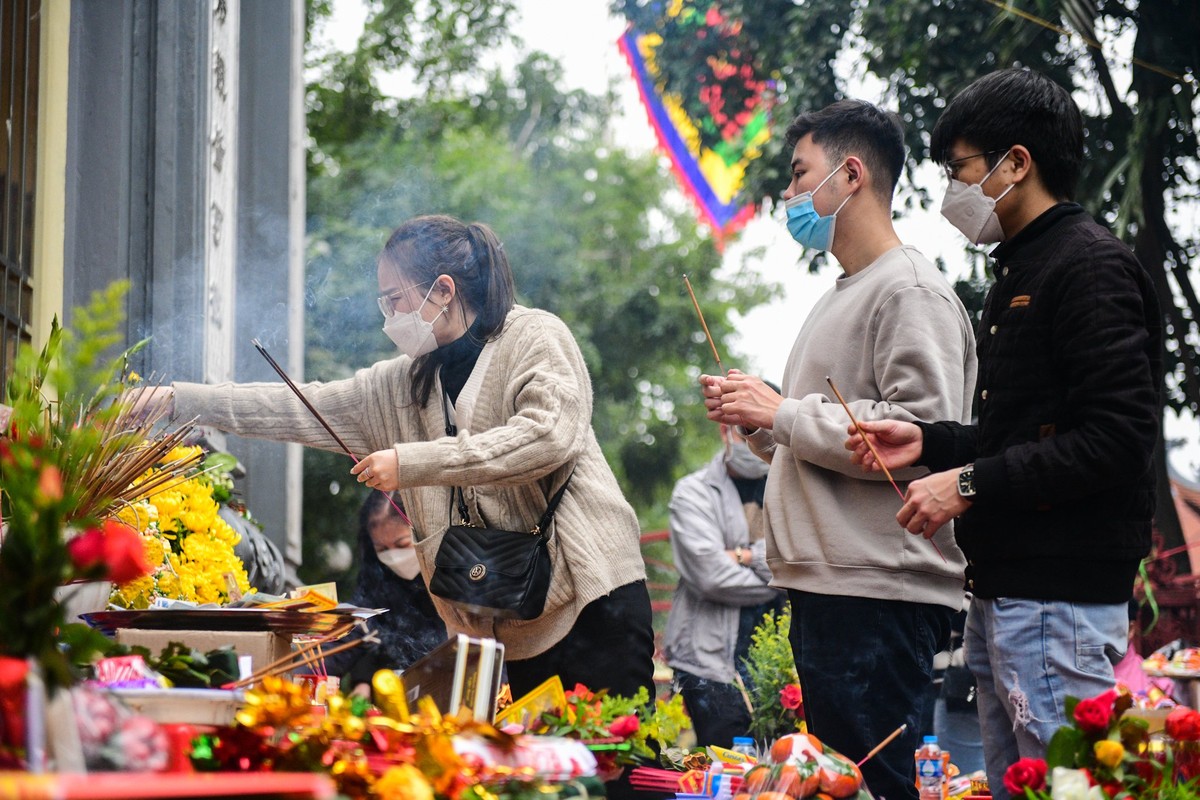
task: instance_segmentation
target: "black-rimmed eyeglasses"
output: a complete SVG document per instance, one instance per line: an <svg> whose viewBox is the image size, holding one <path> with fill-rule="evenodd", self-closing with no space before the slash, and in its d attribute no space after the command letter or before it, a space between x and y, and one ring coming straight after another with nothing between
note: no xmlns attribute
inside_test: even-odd
<svg viewBox="0 0 1200 800"><path fill-rule="evenodd" d="M976 158L985 157L999 153L1006 152L1005 150L992 150L977 153L946 161L943 166L946 174L949 179L953 180L957 179L957 174L962 164L965 162Z"/></svg>

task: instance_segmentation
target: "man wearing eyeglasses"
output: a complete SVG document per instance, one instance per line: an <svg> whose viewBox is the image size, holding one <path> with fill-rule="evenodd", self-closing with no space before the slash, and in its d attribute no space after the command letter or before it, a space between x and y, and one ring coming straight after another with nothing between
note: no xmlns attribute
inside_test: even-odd
<svg viewBox="0 0 1200 800"><path fill-rule="evenodd" d="M1083 160L1082 115L1067 91L1035 71L1012 69L992 73L972 83L948 105L932 133L931 152L946 168L950 182L941 213L975 244L1001 243L991 253L996 282L989 293L977 333L979 368L975 396L978 424L863 422L863 429L888 467L927 466L935 473L910 484L897 520L911 533L928 537L956 517L956 539L968 559L968 587L974 596L965 633L966 660L978 683L978 705L989 784L998 800L1009 797L1002 780L1006 768L1022 757L1043 757L1052 734L1066 723L1064 698L1094 696L1114 686L1113 667L1127 647L1127 607L1138 565L1149 549L1156 488L1152 460L1159 429L1162 334L1155 289L1133 253L1071 200ZM871 470L880 466L861 437L850 431L851 458Z"/></svg>

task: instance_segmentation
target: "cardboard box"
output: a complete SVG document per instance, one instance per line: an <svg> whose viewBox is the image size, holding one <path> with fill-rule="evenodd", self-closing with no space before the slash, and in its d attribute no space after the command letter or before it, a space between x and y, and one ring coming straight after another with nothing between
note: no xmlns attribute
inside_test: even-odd
<svg viewBox="0 0 1200 800"><path fill-rule="evenodd" d="M251 658L251 671L258 670L288 655L291 650L291 635L267 631L235 631L151 630L124 628L117 630L115 639L120 644L146 647L156 658L170 642L179 642L190 648L203 652L229 647L233 648L239 657L247 656Z"/></svg>

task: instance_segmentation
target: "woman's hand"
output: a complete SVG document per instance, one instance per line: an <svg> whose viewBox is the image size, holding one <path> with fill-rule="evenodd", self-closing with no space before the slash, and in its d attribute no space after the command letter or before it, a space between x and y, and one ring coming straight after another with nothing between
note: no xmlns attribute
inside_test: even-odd
<svg viewBox="0 0 1200 800"><path fill-rule="evenodd" d="M386 492L390 492L399 489L398 476L398 457L393 447L385 450L376 451L362 458L350 470L351 474L357 477L358 482L364 483L371 488Z"/></svg>
<svg viewBox="0 0 1200 800"><path fill-rule="evenodd" d="M860 421L861 432L870 438L870 443L890 471L910 466L920 457L923 447L923 433L916 424L894 420ZM877 461L868 444L852 423L848 428L848 438L843 446L852 452L851 459L853 463L860 464L865 472L881 472L883 468Z"/></svg>
<svg viewBox="0 0 1200 800"><path fill-rule="evenodd" d="M172 386L158 386L153 388L137 387L125 390L122 394L119 402L129 408L129 415L137 420L143 420L156 415L167 417L173 416L174 410L175 394Z"/></svg>

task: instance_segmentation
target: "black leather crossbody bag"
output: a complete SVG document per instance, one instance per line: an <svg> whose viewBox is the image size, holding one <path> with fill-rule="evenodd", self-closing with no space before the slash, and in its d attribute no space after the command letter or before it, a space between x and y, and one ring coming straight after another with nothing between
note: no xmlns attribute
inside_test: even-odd
<svg viewBox="0 0 1200 800"><path fill-rule="evenodd" d="M465 607L471 612L483 616L527 620L536 619L544 611L552 570L548 546L555 511L570 482L574 470L550 500L547 509L531 532L520 532L489 527L483 519L480 525L471 524L470 513L460 488L451 489L451 523L456 500L461 523L450 525L439 545L435 558L435 568L429 584L430 591L437 596ZM447 433L452 436L455 430L447 413Z"/></svg>

